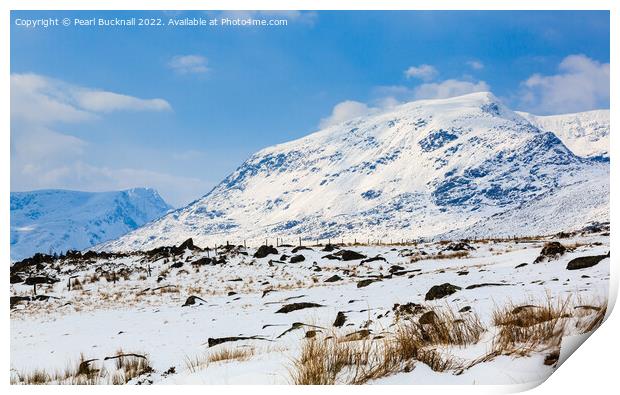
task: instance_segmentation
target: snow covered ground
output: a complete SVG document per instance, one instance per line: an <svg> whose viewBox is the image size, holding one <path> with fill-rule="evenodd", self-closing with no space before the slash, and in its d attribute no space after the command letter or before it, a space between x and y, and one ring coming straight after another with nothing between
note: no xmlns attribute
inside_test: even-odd
<svg viewBox="0 0 620 395"><path fill-rule="evenodd" d="M608 296L609 258L581 270L567 270L567 263L577 257L606 255L609 251L609 235L606 228L566 235L517 240L474 240L464 244L440 242L405 245L342 246L327 252L322 245L293 251L293 246L276 247L277 253L254 259L256 248L219 246L217 253L218 264L202 259L214 257L215 251L200 250L188 244L180 248L113 256L72 256L12 269L12 281L36 275L61 280L55 283L38 285L37 294L54 297L44 301L12 301L11 313L11 372L13 382L38 368L51 372L76 364L81 354L87 359L96 358L95 367L111 363L101 361L119 350L147 355L154 370L133 379L129 383L193 384L294 383L295 364L307 342L327 342L330 336L343 337L354 332L370 344L391 338L401 319L418 326L419 314L398 313L399 307L416 302L422 310L450 308L459 318L478 316L484 329L478 341L465 346L435 344L432 349L461 362L459 367L438 371L415 359L401 369L368 381L373 384L507 384L540 382L552 373L557 363L544 364L554 350L540 347L525 355L491 355L499 328L493 322L493 312L507 305L544 305L549 299L559 303L568 298L564 336L578 336L583 330L579 320L591 320L596 311L587 306L603 306ZM558 240L567 251L534 264L546 242ZM453 293L433 300L425 300L431 287L446 283L461 287ZM33 286L16 281L11 286L11 296L32 296ZM277 311L292 303L314 303L319 305L285 313ZM216 359L215 355L227 351L240 353L237 357ZM333 326L340 311L347 319L341 327ZM345 373L334 382L348 382ZM367 258L361 258L343 250L358 252ZM240 336L251 339L227 339ZM377 256L383 259L365 261Z"/></svg>

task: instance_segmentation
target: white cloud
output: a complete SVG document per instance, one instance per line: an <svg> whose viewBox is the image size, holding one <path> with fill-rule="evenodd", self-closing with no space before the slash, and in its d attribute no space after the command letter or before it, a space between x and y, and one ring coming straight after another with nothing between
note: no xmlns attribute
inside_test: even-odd
<svg viewBox="0 0 620 395"><path fill-rule="evenodd" d="M61 87L59 82L34 74L12 74L10 78L11 98L11 120L25 120L31 123L44 125L56 122L63 122L67 123L87 121L96 118L96 115L79 108L72 103L71 95L67 91L66 87Z"/></svg>
<svg viewBox="0 0 620 395"><path fill-rule="evenodd" d="M349 120L358 117L370 114L377 111L377 108L373 108L363 103L356 101L348 100L339 103L334 106L331 114L329 117L321 119L319 126L323 128Z"/></svg>
<svg viewBox="0 0 620 395"><path fill-rule="evenodd" d="M483 81L473 82L453 79L449 79L438 83L427 83L417 86L413 91L413 99L440 99L463 95L476 92L489 91L490 89L489 85Z"/></svg>
<svg viewBox="0 0 620 395"><path fill-rule="evenodd" d="M435 83L424 83L412 88L400 85L390 86L381 86L374 88L374 96L377 98L371 101L371 105L357 101L347 100L339 103L334 106L329 117L321 119L319 126L323 128L359 117L378 113L385 110L388 110L408 101L426 99L440 99L463 95L476 92L490 91L489 85L484 81L476 81L478 82L452 79L447 80Z"/></svg>
<svg viewBox="0 0 620 395"><path fill-rule="evenodd" d="M207 66L208 60L206 57L199 55L192 54L188 55L179 55L175 56L169 61L168 66L172 69L181 74L200 74L208 72L209 68Z"/></svg>
<svg viewBox="0 0 620 395"><path fill-rule="evenodd" d="M89 155L97 148L84 140L61 131L63 125L93 122L114 111L164 111L172 108L164 99L142 99L122 94L77 86L35 74L11 74L11 190L28 190L44 188L61 188L98 191L121 189L146 185L158 189L164 198L174 205L182 204L201 195L213 184L199 179L134 168L113 168L107 165L96 166L89 163Z"/></svg>
<svg viewBox="0 0 620 395"><path fill-rule="evenodd" d="M424 81L429 81L433 79L437 76L438 72L434 66L423 64L419 66L410 66L404 73L407 79L416 78L420 79Z"/></svg>
<svg viewBox="0 0 620 395"><path fill-rule="evenodd" d="M76 102L82 108L89 111L105 113L110 112L123 110L132 111L164 111L171 110L171 106L166 100L160 99L141 99L126 95L106 91L84 90L80 90L75 93Z"/></svg>
<svg viewBox="0 0 620 395"><path fill-rule="evenodd" d="M35 74L11 74L10 80L11 90L11 121L21 121L36 125L48 125L58 122L67 123L82 122L97 119L100 113L105 113L115 111L163 111L171 109L170 103L162 99L143 99L127 95L77 86L58 80Z"/></svg>
<svg viewBox="0 0 620 395"><path fill-rule="evenodd" d="M559 65L557 74L545 76L540 74L534 74L522 83L522 90L520 94L520 103L524 110L540 114L551 114L577 112L609 107L610 93L610 63L601 63L584 55L570 55L563 59Z"/></svg>
<svg viewBox="0 0 620 395"><path fill-rule="evenodd" d="M474 70L480 70L484 68L484 64L481 62L477 60L472 60L467 62L467 65Z"/></svg>

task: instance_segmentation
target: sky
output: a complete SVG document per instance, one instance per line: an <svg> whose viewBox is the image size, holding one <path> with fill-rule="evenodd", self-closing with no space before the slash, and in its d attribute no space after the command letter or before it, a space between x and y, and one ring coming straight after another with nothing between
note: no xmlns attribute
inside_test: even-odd
<svg viewBox="0 0 620 395"><path fill-rule="evenodd" d="M168 203L178 208L204 195L253 153L265 147L298 138L326 126L416 99L451 97L478 91L491 91L512 109L545 115L609 108L609 74L610 32L608 12L535 11L373 12L356 11L276 12L13 11L11 15L11 191L51 188L102 191L139 187L154 187ZM287 20L287 26L174 26L167 23L190 18L218 19L245 18ZM75 26L74 19L161 18L162 26ZM26 27L25 23L47 18L69 18L70 26Z"/></svg>

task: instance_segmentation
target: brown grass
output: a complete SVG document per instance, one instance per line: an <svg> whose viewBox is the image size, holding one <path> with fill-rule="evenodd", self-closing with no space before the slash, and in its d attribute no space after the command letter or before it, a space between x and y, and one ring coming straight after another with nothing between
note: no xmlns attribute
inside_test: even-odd
<svg viewBox="0 0 620 395"><path fill-rule="evenodd" d="M469 257L470 253L469 251L457 251L448 253L439 252L436 254L429 255L425 255L415 254L410 258L410 262L412 263L424 260L431 260L454 259L460 259L464 258Z"/></svg>
<svg viewBox="0 0 620 395"><path fill-rule="evenodd" d="M559 347L562 337L566 330L567 320L569 316L569 299L554 301L549 296L543 305L526 305L516 306L511 303L502 308L496 309L493 314L493 323L499 328L493 343L493 349L502 354L511 355L527 356L536 351L540 351Z"/></svg>
<svg viewBox="0 0 620 395"><path fill-rule="evenodd" d="M43 369L38 369L26 373L15 371L11 372L10 383L13 384L32 385L53 384L88 385L113 384L125 384L132 379L146 373L153 371L150 365L148 358L126 357L115 359L115 364L116 370L108 371L100 360L88 360L82 353L77 363L73 365L69 364L64 370L49 372ZM123 351L119 351L116 355L120 355Z"/></svg>
<svg viewBox="0 0 620 395"><path fill-rule="evenodd" d="M117 372L112 376L114 381L121 381L121 374L124 381L122 384L124 384L139 376L153 371L148 358L141 358L133 355L123 356L125 354L122 349L119 349L116 354L117 358L115 359Z"/></svg>
<svg viewBox="0 0 620 395"><path fill-rule="evenodd" d="M217 362L234 360L241 361L246 360L253 356L255 351L253 348L246 347L242 348L222 348L208 355L207 360L209 362Z"/></svg>
<svg viewBox="0 0 620 395"><path fill-rule="evenodd" d="M463 368L463 362L447 354L443 354L437 351L437 346L462 346L477 343L485 329L476 315L472 313L460 316L448 309L434 309L436 319L424 326L413 319L398 321L395 333L388 333L380 339L354 337L358 340L353 340L351 335L339 335L334 332L329 337L306 339L302 345L300 357L294 360L290 374L292 383L306 385L320 385L341 383L350 384L361 384L402 371L409 371L416 362L427 364L432 370L441 372Z"/></svg>

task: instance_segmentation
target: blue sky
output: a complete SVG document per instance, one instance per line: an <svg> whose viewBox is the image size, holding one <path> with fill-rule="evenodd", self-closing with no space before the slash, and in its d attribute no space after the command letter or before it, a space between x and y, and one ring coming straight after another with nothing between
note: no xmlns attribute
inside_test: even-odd
<svg viewBox="0 0 620 395"><path fill-rule="evenodd" d="M570 112L609 107L609 12L304 12L223 14L214 12L12 12L11 39L12 107L11 190L63 188L87 190L105 190L142 186L155 187L175 207L200 197L254 152L266 146L301 137L323 126L404 101L455 95L489 89L512 108L542 114ZM192 28L186 27L128 28L69 27L27 28L16 25L16 19L160 17L166 24L170 18L240 16L287 19L289 26Z"/></svg>

